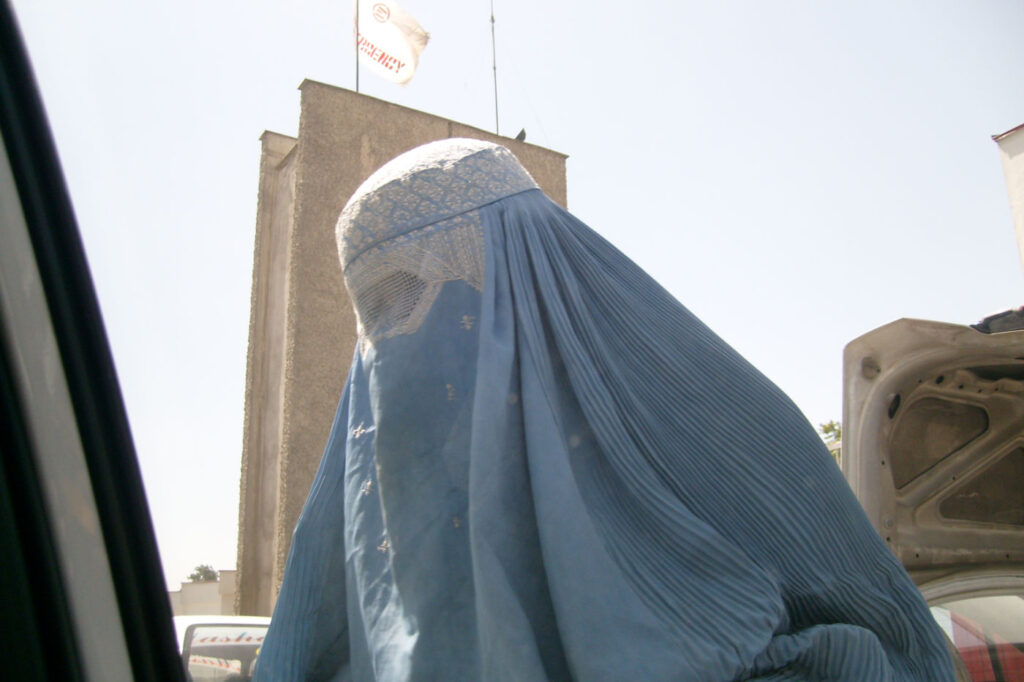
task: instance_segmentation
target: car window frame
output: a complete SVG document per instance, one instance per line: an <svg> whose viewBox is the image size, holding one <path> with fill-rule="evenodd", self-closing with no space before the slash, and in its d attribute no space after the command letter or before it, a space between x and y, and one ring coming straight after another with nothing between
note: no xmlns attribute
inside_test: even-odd
<svg viewBox="0 0 1024 682"><path fill-rule="evenodd" d="M89 269L50 129L12 8L5 0L0 5L0 134L9 172L5 171L4 237L23 244L8 252L8 292L21 296L23 286L35 297L23 308L45 323L50 337L37 344L18 325L23 320L5 319L0 338L2 378L2 430L4 541L27 593L26 608L8 616L23 619L25 646L37 646L33 665L51 679L88 679L94 662L111 653L87 649L107 639L122 641L127 660L111 666L136 680L184 680L154 533L124 406ZM100 565L111 575L114 626L102 633L83 632L91 614L84 612L69 568L79 559L60 532L69 512L53 494L52 465L45 457L65 457L69 467L81 464L84 480L75 489L85 514L95 514ZM31 402L42 395L68 401L68 423L56 424L74 434L59 448L42 449L40 435L55 426L55 415L39 414L39 403ZM33 361L46 372L27 371Z"/></svg>

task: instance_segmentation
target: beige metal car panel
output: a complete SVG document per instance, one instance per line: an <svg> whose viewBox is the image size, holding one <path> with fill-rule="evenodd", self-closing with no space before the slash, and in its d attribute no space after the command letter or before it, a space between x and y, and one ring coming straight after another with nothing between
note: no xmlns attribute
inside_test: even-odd
<svg viewBox="0 0 1024 682"><path fill-rule="evenodd" d="M1024 571L1024 330L986 334L964 326L904 318L884 326L849 343L844 352L843 472L875 527L918 583L948 583L969 573L982 582L990 575L992 587Z"/></svg>

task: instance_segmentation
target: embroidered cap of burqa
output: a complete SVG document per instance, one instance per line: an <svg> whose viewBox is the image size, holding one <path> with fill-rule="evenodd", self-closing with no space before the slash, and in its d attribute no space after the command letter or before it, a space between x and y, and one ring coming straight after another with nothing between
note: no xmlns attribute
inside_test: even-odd
<svg viewBox="0 0 1024 682"><path fill-rule="evenodd" d="M449 680L945 680L953 677L945 642L914 585L871 527L815 431L789 398L613 246L545 196L508 149L488 143L456 139L427 144L388 163L361 186L342 213L337 227L340 258L359 323L359 343L322 462L295 531L282 587L259 665L260 680Z"/></svg>

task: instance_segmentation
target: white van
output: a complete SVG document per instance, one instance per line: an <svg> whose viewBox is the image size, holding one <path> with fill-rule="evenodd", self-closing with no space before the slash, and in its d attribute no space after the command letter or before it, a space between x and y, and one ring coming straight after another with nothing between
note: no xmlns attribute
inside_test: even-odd
<svg viewBox="0 0 1024 682"><path fill-rule="evenodd" d="M206 616L174 616L174 624L179 648L188 679L198 682L239 682L251 680L256 660L271 621L267 617L210 615Z"/></svg>

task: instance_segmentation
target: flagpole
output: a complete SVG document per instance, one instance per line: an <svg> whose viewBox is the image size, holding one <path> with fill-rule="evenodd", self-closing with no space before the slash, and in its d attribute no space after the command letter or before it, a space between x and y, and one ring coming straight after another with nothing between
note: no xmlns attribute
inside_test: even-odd
<svg viewBox="0 0 1024 682"><path fill-rule="evenodd" d="M359 94L359 12L359 0L355 0L355 32L354 41L355 49L354 53L355 59L355 92Z"/></svg>
<svg viewBox="0 0 1024 682"><path fill-rule="evenodd" d="M495 112L495 122L496 134L500 135L498 112L498 92L497 81L496 58L495 35L495 21L493 7L493 0L490 3L491 14L490 18L492 30L492 60L493 70L494 90Z"/></svg>

